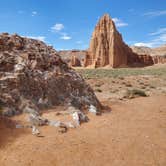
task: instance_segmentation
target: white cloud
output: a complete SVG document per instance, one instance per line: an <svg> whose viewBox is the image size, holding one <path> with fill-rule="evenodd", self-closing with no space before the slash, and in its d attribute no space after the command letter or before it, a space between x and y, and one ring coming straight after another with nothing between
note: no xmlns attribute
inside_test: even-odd
<svg viewBox="0 0 166 166"><path fill-rule="evenodd" d="M166 28L159 28L158 30L154 32L149 34L149 35L154 36L155 35L159 35L165 33L166 33Z"/></svg>
<svg viewBox="0 0 166 166"><path fill-rule="evenodd" d="M61 35L60 39L65 40L70 40L72 37L65 33L62 33L62 37Z"/></svg>
<svg viewBox="0 0 166 166"><path fill-rule="evenodd" d="M144 13L143 15L146 16L154 17L159 16L166 15L166 10L160 10L158 11L153 11Z"/></svg>
<svg viewBox="0 0 166 166"><path fill-rule="evenodd" d="M161 34L158 39L163 42L166 42L166 32L165 34Z"/></svg>
<svg viewBox="0 0 166 166"><path fill-rule="evenodd" d="M153 43L148 42L150 43L146 42L148 43L142 42L137 42L139 43L134 43L134 46L143 47L141 46L146 47L152 47L153 45Z"/></svg>
<svg viewBox="0 0 166 166"><path fill-rule="evenodd" d="M77 41L76 44L82 44L84 42L82 41Z"/></svg>
<svg viewBox="0 0 166 166"><path fill-rule="evenodd" d="M121 27L128 26L128 24L124 22L120 19L116 18L111 19L114 21L117 27Z"/></svg>
<svg viewBox="0 0 166 166"><path fill-rule="evenodd" d="M33 16L37 15L37 11L32 11L32 16Z"/></svg>
<svg viewBox="0 0 166 166"><path fill-rule="evenodd" d="M63 28L64 30L64 25L60 23L56 23L55 25L51 27L52 32L58 32L62 30Z"/></svg>
<svg viewBox="0 0 166 166"><path fill-rule="evenodd" d="M155 47L159 46L163 44L166 44L166 28L160 28L156 30L156 31L149 34L152 38L150 41L146 42L137 42L133 45L138 46L144 46L151 47Z"/></svg>
<svg viewBox="0 0 166 166"><path fill-rule="evenodd" d="M28 38L39 40L45 42L46 37L42 36L25 36Z"/></svg>

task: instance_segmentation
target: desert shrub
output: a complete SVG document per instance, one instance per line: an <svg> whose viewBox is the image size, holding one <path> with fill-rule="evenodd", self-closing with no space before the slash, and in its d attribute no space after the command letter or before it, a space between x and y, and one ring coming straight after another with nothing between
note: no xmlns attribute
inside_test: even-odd
<svg viewBox="0 0 166 166"><path fill-rule="evenodd" d="M100 84L95 84L95 87L100 87L102 85Z"/></svg>
<svg viewBox="0 0 166 166"><path fill-rule="evenodd" d="M126 85L124 86L128 87L132 87L132 84L128 82L124 84Z"/></svg>
<svg viewBox="0 0 166 166"><path fill-rule="evenodd" d="M118 77L118 79L123 80L124 80L124 77Z"/></svg>
<svg viewBox="0 0 166 166"><path fill-rule="evenodd" d="M134 98L139 96L146 97L147 96L145 92L145 91L138 89L130 89L132 90L127 90L125 97L128 98Z"/></svg>
<svg viewBox="0 0 166 166"><path fill-rule="evenodd" d="M0 99L0 115L2 115L3 107L3 105Z"/></svg>
<svg viewBox="0 0 166 166"><path fill-rule="evenodd" d="M0 106L0 115L2 115L2 113L3 109L1 105Z"/></svg>
<svg viewBox="0 0 166 166"><path fill-rule="evenodd" d="M141 86L141 89L146 89L146 86Z"/></svg>
<svg viewBox="0 0 166 166"><path fill-rule="evenodd" d="M151 85L150 84L149 88L153 89L157 88L155 86Z"/></svg>
<svg viewBox="0 0 166 166"><path fill-rule="evenodd" d="M94 90L97 92L100 92L101 94L102 90L98 88Z"/></svg>

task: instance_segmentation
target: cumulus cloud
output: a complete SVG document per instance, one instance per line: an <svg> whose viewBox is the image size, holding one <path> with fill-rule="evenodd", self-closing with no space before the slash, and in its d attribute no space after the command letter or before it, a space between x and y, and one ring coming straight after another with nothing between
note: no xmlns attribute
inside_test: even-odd
<svg viewBox="0 0 166 166"><path fill-rule="evenodd" d="M72 37L65 33L62 33L62 37L61 35L60 39L65 40L70 40Z"/></svg>
<svg viewBox="0 0 166 166"><path fill-rule="evenodd" d="M37 15L37 11L32 11L32 16L33 16Z"/></svg>
<svg viewBox="0 0 166 166"><path fill-rule="evenodd" d="M55 25L51 27L51 31L56 32L58 32L64 29L64 25L60 23L56 23Z"/></svg>
<svg viewBox="0 0 166 166"><path fill-rule="evenodd" d="M143 15L146 16L154 17L166 15L166 10L160 10L156 11L153 11L144 13Z"/></svg>
<svg viewBox="0 0 166 166"><path fill-rule="evenodd" d="M148 35L152 36L152 39L150 41L146 42L138 42L133 45L137 46L141 46L154 47L161 45L166 43L166 28L160 28L158 29L154 32L153 32Z"/></svg>
<svg viewBox="0 0 166 166"><path fill-rule="evenodd" d="M148 42L150 43L146 42L148 43L144 42L137 42L139 43L134 43L134 46L143 47L141 46L146 47L152 47L153 45L153 43Z"/></svg>
<svg viewBox="0 0 166 166"><path fill-rule="evenodd" d="M114 21L117 27L123 27L128 26L128 24L124 22L120 19L116 18L111 19Z"/></svg>
<svg viewBox="0 0 166 166"><path fill-rule="evenodd" d="M84 42L80 40L81 41L77 41L76 44L82 44Z"/></svg>

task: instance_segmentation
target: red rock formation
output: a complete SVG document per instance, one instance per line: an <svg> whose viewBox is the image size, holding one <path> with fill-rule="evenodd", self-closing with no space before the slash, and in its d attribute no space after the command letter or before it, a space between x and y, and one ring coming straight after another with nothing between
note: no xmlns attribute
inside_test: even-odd
<svg viewBox="0 0 166 166"><path fill-rule="evenodd" d="M111 67L118 67L122 65L126 65L127 63L127 58L128 54L132 51L129 48L123 41L121 34L117 31L114 23L108 14L106 14L100 19L93 33L91 40L89 49L85 59L85 66L93 65L95 67L102 67L108 65Z"/></svg>
<svg viewBox="0 0 166 166"><path fill-rule="evenodd" d="M81 63L79 59L74 55L72 55L71 60L70 66L73 67L80 67L81 65Z"/></svg>
<svg viewBox="0 0 166 166"><path fill-rule="evenodd" d="M162 64L166 63L166 56L154 56L152 57L153 59L154 64L160 64L158 63Z"/></svg>
<svg viewBox="0 0 166 166"><path fill-rule="evenodd" d="M146 62L145 62L146 64L148 60L153 61L154 64L162 63L166 63L166 45L164 45L156 48L140 47L133 46L131 47L134 53L135 52L137 54L141 57L141 54L147 54L145 55L149 58L145 58Z"/></svg>
<svg viewBox="0 0 166 166"><path fill-rule="evenodd" d="M58 52L62 59L68 64L70 65L68 66L71 66L71 62L74 57L77 59L77 64L74 62L73 64L75 63L74 67L77 67L77 65L79 66L84 66L84 60L87 53L87 51L85 50L63 50Z"/></svg>
<svg viewBox="0 0 166 166"><path fill-rule="evenodd" d="M116 29L115 25L113 21L108 14L105 14L99 21L95 28L95 29L92 36L89 49L84 62L85 66L101 67L108 66L115 68L116 67L131 65L133 66L138 64L143 66L146 65L152 65L153 61L151 57L147 55L139 55L135 53L133 53L132 49L127 45L124 43L121 35Z"/></svg>

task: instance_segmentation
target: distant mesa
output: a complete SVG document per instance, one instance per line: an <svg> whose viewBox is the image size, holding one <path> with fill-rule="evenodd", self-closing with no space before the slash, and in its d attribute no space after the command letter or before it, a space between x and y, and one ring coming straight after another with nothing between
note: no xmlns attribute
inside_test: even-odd
<svg viewBox="0 0 166 166"><path fill-rule="evenodd" d="M153 62L155 64L161 63L160 64L166 63L166 45L162 45L162 46L155 48L143 47L133 46L131 47L133 51L134 52L138 54L144 54L152 56Z"/></svg>
<svg viewBox="0 0 166 166"><path fill-rule="evenodd" d="M78 65L77 64L70 61L73 61L73 54L75 58L75 59L80 60L81 66L88 67L94 67L92 68L103 67L107 66L113 68L131 66L145 66L152 65L156 63L165 62L165 58L163 57L157 58L159 57L152 57L148 50L151 48L147 48L144 52L135 51L135 49L129 47L123 40L122 36L117 30L114 22L109 15L110 14L104 14L100 19L96 26L91 38L89 48L88 50L82 51L76 50L78 51L70 50L66 51L62 51L61 50L60 55L64 58L68 57L67 60L70 65L75 67ZM158 50L156 50L157 54Z"/></svg>

